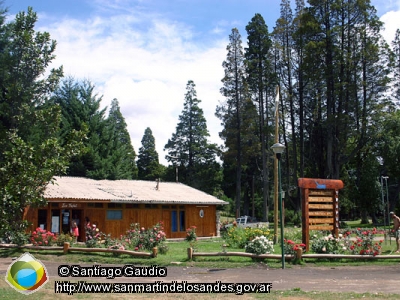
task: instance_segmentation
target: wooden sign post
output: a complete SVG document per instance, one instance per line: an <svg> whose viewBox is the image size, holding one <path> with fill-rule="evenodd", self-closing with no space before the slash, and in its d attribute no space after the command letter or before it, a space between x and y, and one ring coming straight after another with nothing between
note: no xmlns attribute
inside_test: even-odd
<svg viewBox="0 0 400 300"><path fill-rule="evenodd" d="M339 190L343 188L343 182L339 180L318 179L312 178L298 178L298 184L302 191L302 241L306 246L306 251L309 251L309 244L310 230L327 230L331 231L333 236L338 237L339 221L339 207L338 196Z"/></svg>

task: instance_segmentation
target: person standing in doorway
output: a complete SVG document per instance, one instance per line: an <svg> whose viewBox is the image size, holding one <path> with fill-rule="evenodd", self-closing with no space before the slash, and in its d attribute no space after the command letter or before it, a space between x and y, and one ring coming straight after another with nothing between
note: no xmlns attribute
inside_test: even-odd
<svg viewBox="0 0 400 300"><path fill-rule="evenodd" d="M87 217L85 217L85 228L90 227L91 227L90 219Z"/></svg>
<svg viewBox="0 0 400 300"><path fill-rule="evenodd" d="M75 221L73 221L71 227L71 233L73 237L75 243L76 242L77 242L79 235L79 229Z"/></svg>

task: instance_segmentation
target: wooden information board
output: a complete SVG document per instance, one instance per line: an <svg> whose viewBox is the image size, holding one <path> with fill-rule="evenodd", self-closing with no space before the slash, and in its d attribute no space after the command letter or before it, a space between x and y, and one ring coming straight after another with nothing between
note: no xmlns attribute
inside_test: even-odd
<svg viewBox="0 0 400 300"><path fill-rule="evenodd" d="M334 180L310 178L298 178L298 184L302 192L302 241L306 246L306 251L309 251L309 230L324 230L331 231L334 236L338 237L339 221L339 205L338 198L339 190L343 188L343 182L340 180Z"/></svg>

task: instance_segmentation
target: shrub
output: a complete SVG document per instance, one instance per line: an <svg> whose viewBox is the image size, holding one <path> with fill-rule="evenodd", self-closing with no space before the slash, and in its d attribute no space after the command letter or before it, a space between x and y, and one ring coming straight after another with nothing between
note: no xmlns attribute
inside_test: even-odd
<svg viewBox="0 0 400 300"><path fill-rule="evenodd" d="M371 230L364 230L357 227L356 234L357 236L355 241L348 240L348 249L351 254L367 255L371 255L375 256L381 253L381 248L382 240L378 241L379 242L374 241L374 235L378 232L375 227Z"/></svg>
<svg viewBox="0 0 400 300"><path fill-rule="evenodd" d="M347 245L346 237L345 237L341 234L340 233L338 238L333 237L333 234L328 234L330 235L318 238L315 236L311 237L313 238L312 243L312 251L316 253L321 253L338 254L343 253L347 250L346 243Z"/></svg>
<svg viewBox="0 0 400 300"><path fill-rule="evenodd" d="M86 242L86 246L89 248L99 247L100 246L102 241L105 241L105 234L100 231L94 223L92 226L89 226L85 228Z"/></svg>
<svg viewBox="0 0 400 300"><path fill-rule="evenodd" d="M145 229L144 227L140 227L140 224L136 223L132 223L127 231L125 236L121 236L121 240L131 249L138 251L144 249L151 251L153 247L159 247L163 243L164 243L166 239L166 235L163 228L163 224L161 221L152 227L153 228Z"/></svg>
<svg viewBox="0 0 400 300"><path fill-rule="evenodd" d="M258 255L261 254L272 253L274 250L273 246L273 242L268 240L265 236L257 236L252 240L247 243L245 247L245 252L249 253L253 253Z"/></svg>
<svg viewBox="0 0 400 300"><path fill-rule="evenodd" d="M125 250L125 245L123 243L119 242L116 240L112 241L111 239L110 244L107 248L107 249L114 250ZM121 254L119 253L115 253L114 251L113 255L115 256L119 256Z"/></svg>
<svg viewBox="0 0 400 300"><path fill-rule="evenodd" d="M71 244L73 243L73 237L68 233L66 234L62 233L57 237L56 244L59 246L63 246L65 242L67 242Z"/></svg>
<svg viewBox="0 0 400 300"><path fill-rule="evenodd" d="M291 240L286 240L285 238L284 243L284 253L286 254L295 255L297 250L301 248L305 251L306 247L306 245L302 243L296 243Z"/></svg>
<svg viewBox="0 0 400 300"><path fill-rule="evenodd" d="M51 232L45 230L38 227L34 232L33 230L31 237L31 241L34 246L51 246L56 240L56 239L55 235Z"/></svg>
<svg viewBox="0 0 400 300"><path fill-rule="evenodd" d="M268 239L272 239L272 236L269 229L266 227L253 228L247 227L249 228L245 228L245 235L247 240L252 240L256 237L263 236L267 237Z"/></svg>
<svg viewBox="0 0 400 300"><path fill-rule="evenodd" d="M169 248L167 244L163 243L159 245L158 248L158 252L163 255L167 253L169 250Z"/></svg>
<svg viewBox="0 0 400 300"><path fill-rule="evenodd" d="M190 227L186 229L186 235L185 240L189 242L193 242L197 241L196 226L190 226Z"/></svg>
<svg viewBox="0 0 400 300"><path fill-rule="evenodd" d="M246 234L245 229L241 227L237 227L233 226L228 229L226 237L226 243L231 247L242 248L240 249L244 248L248 240Z"/></svg>
<svg viewBox="0 0 400 300"><path fill-rule="evenodd" d="M19 231L15 232L6 232L2 240L3 241L6 243L11 243L20 246L27 244L31 236L23 231Z"/></svg>

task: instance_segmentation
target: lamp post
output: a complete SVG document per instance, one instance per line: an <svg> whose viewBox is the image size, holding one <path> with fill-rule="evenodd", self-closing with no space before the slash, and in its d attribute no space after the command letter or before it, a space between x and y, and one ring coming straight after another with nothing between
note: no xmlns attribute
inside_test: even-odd
<svg viewBox="0 0 400 300"><path fill-rule="evenodd" d="M390 228L390 224L389 209L389 198L387 181L389 177L387 176L381 176L381 180L382 196L382 200L384 208L384 220L386 220L385 217L385 209L387 209L387 213L388 221L389 228ZM386 186L386 206L384 199L385 199L384 194L384 187L383 180L385 180ZM384 223L385 229L386 231L386 221ZM385 235L385 244L386 242L386 233Z"/></svg>
<svg viewBox="0 0 400 300"><path fill-rule="evenodd" d="M279 198L279 211L280 223L281 227L280 234L281 249L282 255L282 269L286 268L285 267L285 263L284 242L284 228L283 219L282 202L281 181L280 159L285 147L283 144L279 143L275 143L271 148L275 154L278 162L278 186L274 186L276 187L274 188L278 190Z"/></svg>

